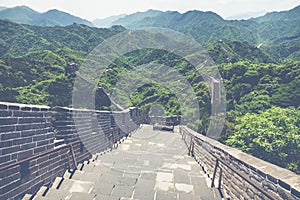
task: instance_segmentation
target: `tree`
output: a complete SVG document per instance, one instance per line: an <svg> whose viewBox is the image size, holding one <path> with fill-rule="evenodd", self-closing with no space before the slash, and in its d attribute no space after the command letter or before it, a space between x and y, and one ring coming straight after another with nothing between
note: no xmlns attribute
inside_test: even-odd
<svg viewBox="0 0 300 200"><path fill-rule="evenodd" d="M235 127L235 133L225 142L229 145L237 148L247 153L253 154L255 156L278 165L289 169L298 173L300 173L300 110L292 107L288 108L273 107L259 114L248 114L237 118L237 124Z"/></svg>

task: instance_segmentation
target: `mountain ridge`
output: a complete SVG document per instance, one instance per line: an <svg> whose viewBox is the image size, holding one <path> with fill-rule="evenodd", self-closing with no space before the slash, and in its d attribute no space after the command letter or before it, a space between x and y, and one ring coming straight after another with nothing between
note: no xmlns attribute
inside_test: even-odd
<svg viewBox="0 0 300 200"><path fill-rule="evenodd" d="M128 15L126 14L119 14L121 15L116 15L100 19L99 18L92 21L95 26L99 28L110 28L112 25L113 27L112 23L117 20L126 16Z"/></svg>
<svg viewBox="0 0 300 200"><path fill-rule="evenodd" d="M49 10L43 13L38 12L26 6L15 6L17 7L0 9L0 19L4 19L12 21L18 23L31 25L42 26L67 26L72 24L75 23L87 25L92 27L94 26L92 22L70 14L56 9Z"/></svg>

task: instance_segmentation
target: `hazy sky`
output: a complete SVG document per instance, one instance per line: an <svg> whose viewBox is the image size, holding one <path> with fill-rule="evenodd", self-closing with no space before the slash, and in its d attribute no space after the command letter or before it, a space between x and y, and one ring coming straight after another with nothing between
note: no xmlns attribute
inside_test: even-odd
<svg viewBox="0 0 300 200"><path fill-rule="evenodd" d="M300 0L0 0L0 6L12 7L19 5L25 5L30 7L37 11L44 12L50 9L58 9L89 20L93 20L97 18L102 18L114 15L126 13L127 14L133 13L139 11L144 11L150 9L154 9L166 11L167 10L175 10L180 12L184 12L190 10L213 11L225 18L231 16L244 13L262 11L278 11L290 9L300 4Z"/></svg>

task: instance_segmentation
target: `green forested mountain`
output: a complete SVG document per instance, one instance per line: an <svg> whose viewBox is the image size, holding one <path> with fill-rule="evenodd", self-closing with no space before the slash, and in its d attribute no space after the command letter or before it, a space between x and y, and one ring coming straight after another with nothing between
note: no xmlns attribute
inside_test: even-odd
<svg viewBox="0 0 300 200"><path fill-rule="evenodd" d="M264 50L251 45L247 42L233 41L228 40L226 41L221 40L219 41L218 41L207 44L206 49L214 61L214 62L219 64L221 63L228 62L228 63L232 62L234 63L238 61L243 61L247 60L252 62L253 63L272 63L280 61L275 57L273 57L264 51Z"/></svg>
<svg viewBox="0 0 300 200"><path fill-rule="evenodd" d="M0 20L0 29L1 33L0 40L0 54L2 57L9 56L22 56L30 52L40 50L54 50L60 48L69 48L75 50L87 52L91 51L93 48L105 39L121 31L125 30L124 28L119 26L115 26L110 29L103 29L95 28L84 25L74 24L69 26L63 27L42 27L25 25L13 23L6 21Z"/></svg>
<svg viewBox="0 0 300 200"><path fill-rule="evenodd" d="M70 25L74 23L82 24L90 26L94 26L91 22L58 10L50 10L44 13L40 13L26 6L16 6L18 7L0 9L0 19L6 19L15 22L25 24L41 26L65 26Z"/></svg>
<svg viewBox="0 0 300 200"><path fill-rule="evenodd" d="M147 16L140 20L134 13L127 22L132 28L154 26L171 28L193 36L197 41L201 42L215 62L223 79L227 95L227 116L224 129L222 133L221 141L230 145L274 163L300 173L300 159L295 155L300 155L300 126L299 121L300 83L299 16L292 13L300 12L298 8L291 11L269 15L256 19L237 21L228 21L211 12L192 11L182 14L175 12L164 12L148 11ZM123 26L114 26L108 29L90 27L85 25L75 24L63 27L59 26L49 27L34 26L14 23L6 20L0 20L0 101L5 101L38 104L44 104L52 106L70 106L75 74L74 72L89 52L105 39L126 30ZM201 133L206 134L210 119L211 109L210 90L200 74L186 61L173 54L161 50L145 49L124 54L114 62L99 80L98 86L112 92L116 84L125 73L141 65L154 62L168 66L180 72L192 86L196 94L202 118L189 125ZM126 106L134 106L138 105L147 113L153 104L163 104L167 115L181 114L180 105L176 97L169 89L158 84L146 84L130 96L130 101L124 102ZM96 109L110 109L112 106L108 96L99 90L96 94ZM138 71L133 77L147 74L149 71ZM180 81L173 84L180 88ZM121 21L125 23L128 18L124 17Z"/></svg>
<svg viewBox="0 0 300 200"><path fill-rule="evenodd" d="M127 16L114 22L113 24L121 25L127 28L134 29L149 27L154 27L169 28L193 36L200 44L205 45L212 42L220 40L231 40L243 42L247 42L251 45L255 46L259 46L269 53L273 57L282 60L290 58L300 60L299 54L300 38L300 31L298 27L300 27L300 5L292 10L274 13L269 13L262 17L248 20L225 20L218 15L212 12L191 11L181 14L177 12L161 12L147 11L143 13L138 13Z"/></svg>
<svg viewBox="0 0 300 200"><path fill-rule="evenodd" d="M212 12L204 12L194 10L196 11L190 11L183 14L174 11L160 12L156 12L154 16L149 16L146 14L150 11L145 12L143 16L142 13L133 14L113 23L118 24L123 26L127 28L134 29L148 27L155 27L168 28L179 31L192 36L199 42L203 44L221 39L234 40L247 41L251 41L251 43L255 43L255 36L251 29L247 28L253 26L254 22L230 21L225 20L218 15ZM134 20L132 23L132 17Z"/></svg>
<svg viewBox="0 0 300 200"><path fill-rule="evenodd" d="M126 28L133 29L148 27L157 27L173 29L192 36L201 44L205 46L210 43L220 40L224 40L247 42L251 45L258 46L278 60L292 59L293 60L300 60L299 39L300 33L298 29L300 26L300 5L292 10L286 11L269 13L264 16L247 20L226 20L213 12L191 11L182 14L174 11L169 11L165 12L153 10L108 18L108 22L103 21L106 25L120 25ZM69 14L54 9L44 13L39 13L25 6L19 6L12 8L7 8L0 11L0 19L7 19L15 22L41 26L63 26L70 25L74 23L93 26L92 23ZM101 20L95 20L97 24L103 26Z"/></svg>
<svg viewBox="0 0 300 200"><path fill-rule="evenodd" d="M18 24L7 21L0 20L0 28L1 32L0 39L0 95L1 101L21 102L26 103L68 106L71 104L71 94L74 76L65 73L65 68L68 63L75 62L78 66L87 54L91 50L105 39L126 29L116 26L109 29L100 29L82 25L74 24L70 26L62 27L42 27Z"/></svg>

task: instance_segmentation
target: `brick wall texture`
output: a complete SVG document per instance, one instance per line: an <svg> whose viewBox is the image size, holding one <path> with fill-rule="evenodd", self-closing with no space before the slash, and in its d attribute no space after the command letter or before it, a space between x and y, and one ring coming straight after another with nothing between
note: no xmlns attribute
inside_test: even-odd
<svg viewBox="0 0 300 200"><path fill-rule="evenodd" d="M54 108L43 106L29 105L0 102L0 199L21 199L27 193L35 193L41 186L51 184L55 178L64 174L66 170L76 168L75 163L79 163L91 158L92 154L101 152L114 147L119 141L128 136L128 134L137 128L142 118L142 112L134 108L121 112L96 111L65 108L58 107ZM74 153L76 162L72 159Z"/></svg>

